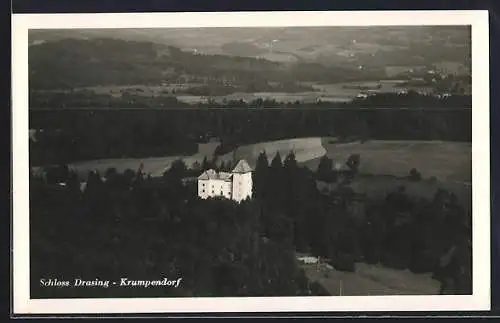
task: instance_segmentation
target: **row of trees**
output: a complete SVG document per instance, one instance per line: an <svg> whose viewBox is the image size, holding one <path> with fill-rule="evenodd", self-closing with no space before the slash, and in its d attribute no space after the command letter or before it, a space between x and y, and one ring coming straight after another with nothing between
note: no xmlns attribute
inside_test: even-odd
<svg viewBox="0 0 500 323"><path fill-rule="evenodd" d="M191 87L184 90L176 91L175 93L179 94L183 93L198 96L223 96L241 92L245 93L264 92L285 92L289 93L300 92L311 92L315 90L311 86L301 85L291 82L285 82L278 85L271 85L265 80L258 81L254 81L243 85L227 85L211 84Z"/></svg>
<svg viewBox="0 0 500 323"><path fill-rule="evenodd" d="M348 138L354 136L360 139L471 141L471 110L466 108L470 98L455 98L448 100L438 100L432 97L408 96L407 105L416 109L385 109L406 101L396 96L389 96L373 97L365 101L339 105L340 109L330 109L326 106L301 104L292 109L256 109L250 104L241 103L235 109L205 109L149 110L58 110L50 111L31 109L29 116L30 129L42 129L31 143L31 160L34 165L50 163L64 163L87 159L160 156L171 155L189 155L196 152L197 142L208 133L221 139L223 145L218 153L225 153L240 145L266 141L309 136L331 136ZM432 106L432 109L421 110L418 106ZM358 109L369 105L372 109ZM255 102L262 105L266 102Z"/></svg>
<svg viewBox="0 0 500 323"><path fill-rule="evenodd" d="M209 97L211 96L228 95L235 92L245 92L237 87L224 85L216 86L203 86L182 90L175 90L175 93L183 93L198 96L209 96L207 103L201 102L195 104L179 101L174 95L165 94L149 96L125 91L119 96L103 93L99 93L86 89L61 92L41 91L31 90L30 95L30 109L65 109L84 108L88 109L111 108L118 110L122 108L146 109L151 108L177 109L186 108L243 108L247 107L270 108L298 108L363 109L391 108L420 109L471 109L471 96L453 92L452 96L443 99L431 94L421 94L410 89L407 94L385 93L378 93L362 100L354 100L354 102L322 102L321 93L317 93L318 99L312 103L298 101L292 102L284 102L271 99L265 99L259 98L247 103L242 100L228 98L222 102L217 102ZM282 91L280 87L273 87L274 91ZM436 91L441 93L443 89L439 89L436 84ZM267 88L267 92L273 89Z"/></svg>
<svg viewBox="0 0 500 323"><path fill-rule="evenodd" d="M434 74L430 74L426 72L424 72L420 80L411 80L395 85L398 87L404 88L407 87L432 87L434 93L445 93L459 95L463 95L466 93L470 93L471 84L472 84L471 76L460 75L442 75L438 73Z"/></svg>

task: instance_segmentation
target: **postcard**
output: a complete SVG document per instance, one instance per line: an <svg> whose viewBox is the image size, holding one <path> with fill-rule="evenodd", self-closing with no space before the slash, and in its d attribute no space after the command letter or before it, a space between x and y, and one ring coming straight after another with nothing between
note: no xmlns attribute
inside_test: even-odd
<svg viewBox="0 0 500 323"><path fill-rule="evenodd" d="M487 11L342 11L336 12L230 12L13 15L12 30L13 201L12 230L13 314L237 313L490 310L489 36Z"/></svg>

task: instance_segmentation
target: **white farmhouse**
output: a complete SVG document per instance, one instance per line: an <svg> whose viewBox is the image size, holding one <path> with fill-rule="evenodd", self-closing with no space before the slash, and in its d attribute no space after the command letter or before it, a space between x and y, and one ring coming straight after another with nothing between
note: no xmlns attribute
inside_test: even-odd
<svg viewBox="0 0 500 323"><path fill-rule="evenodd" d="M234 168L231 173L223 172L217 172L212 169L207 170L198 177L198 196L203 199L215 197L224 197L239 202L247 198L251 198L253 185L252 178L252 170L248 163L244 160L240 160Z"/></svg>
<svg viewBox="0 0 500 323"><path fill-rule="evenodd" d="M296 253L296 258L300 263L305 264L317 264L318 262L318 257L315 257L307 254L301 253Z"/></svg>
<svg viewBox="0 0 500 323"><path fill-rule="evenodd" d="M298 262L305 264L316 264L318 263L318 259L317 257L309 256L301 256L296 258L300 261Z"/></svg>

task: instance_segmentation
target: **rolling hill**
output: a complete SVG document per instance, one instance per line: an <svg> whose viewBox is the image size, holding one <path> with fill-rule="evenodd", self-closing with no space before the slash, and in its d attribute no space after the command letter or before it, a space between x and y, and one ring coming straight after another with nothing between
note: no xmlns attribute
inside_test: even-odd
<svg viewBox="0 0 500 323"><path fill-rule="evenodd" d="M303 82L330 83L379 80L388 77L387 66L396 66L405 70L423 66L446 66L446 70L470 71L470 28L457 26L422 27L351 27L271 28L201 28L119 29L51 30L32 30L29 34L29 55L30 83L32 89L72 89L84 87L115 85L201 84L238 87L238 91L260 92L273 91L268 88L268 83ZM224 92L235 92L230 89Z"/></svg>
<svg viewBox="0 0 500 323"><path fill-rule="evenodd" d="M113 38L131 41L143 41L179 47L184 50L196 50L208 54L238 55L252 57L270 52L270 47L275 51L297 54L311 62L318 62L317 58L322 55L332 60L339 58L338 52L343 50L368 52L379 49L388 50L407 50L411 43L419 45L445 44L460 47L466 46L470 41L470 26L391 26L349 27L323 26L325 27L249 28L168 28L128 29L31 30L29 34L30 43L37 43L43 41L55 41L67 38L89 39L100 38ZM235 43L237 48L242 46L252 50L235 52Z"/></svg>
<svg viewBox="0 0 500 323"><path fill-rule="evenodd" d="M236 56L198 54L182 50L173 46L141 41L130 41L108 38L79 39L71 38L45 42L31 46L29 50L30 89L57 89L104 85L119 85L173 83L212 82L219 84L230 82L234 84L246 84L273 81L283 83L293 81L339 82L370 79L376 76L373 72L359 70L353 67L345 66L327 67L317 63L304 63L286 64L263 59Z"/></svg>

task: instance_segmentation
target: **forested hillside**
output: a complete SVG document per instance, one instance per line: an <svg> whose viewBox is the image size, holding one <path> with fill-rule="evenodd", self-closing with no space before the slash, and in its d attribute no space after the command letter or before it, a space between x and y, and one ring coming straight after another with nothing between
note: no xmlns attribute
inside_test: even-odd
<svg viewBox="0 0 500 323"><path fill-rule="evenodd" d="M379 263L390 268L410 270L414 273L432 272L441 283L441 294L471 294L471 210L464 210L458 203L455 194L441 190L430 200L418 199L406 194L403 186L382 200L370 199L342 186L326 195L319 192L314 181L323 175L298 166L292 151L283 162L277 154L269 165L265 151L260 156L254 174L254 198L239 205L232 201L220 199L202 200L198 199L196 182L183 186L181 179L187 176L197 176L203 169L190 171L182 161L177 162L159 179L147 178L131 169L119 174L112 168L105 173L106 181L95 173L90 173L85 190L81 191L78 177L65 166L48 170L45 178L31 176L30 183L31 294L35 297L58 297L265 296L328 295L320 287L309 283L295 261L294 251L308 252L326 259L338 270L352 272L356 262ZM121 276L133 279L154 279L183 277L181 288L154 289L39 288L39 277L79 277L92 280L97 273L101 279L118 280ZM58 185L62 180L66 185Z"/></svg>
<svg viewBox="0 0 500 323"><path fill-rule="evenodd" d="M195 186L183 186L181 180L185 173L182 168L174 167L159 181L137 177L133 171L122 174L108 172L106 182L102 182L99 176L91 175L84 193L80 191L78 180L70 173L60 173L69 186L63 187L55 185L55 177L49 176L46 181L40 178L32 177L30 183L30 203L32 211L30 215L31 259L31 295L38 298L71 297L156 297L292 296L329 295L319 286L308 282L304 273L299 269L291 243L277 239L271 240L264 235L265 225L258 204L248 202L240 205L228 200L201 201L197 198ZM39 279L46 277L78 277L91 280L97 276L102 279L119 281L121 277L140 280L171 279L182 278L182 284L177 288L80 288L40 288Z"/></svg>

